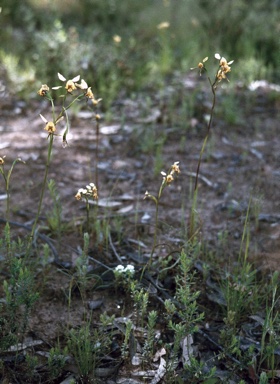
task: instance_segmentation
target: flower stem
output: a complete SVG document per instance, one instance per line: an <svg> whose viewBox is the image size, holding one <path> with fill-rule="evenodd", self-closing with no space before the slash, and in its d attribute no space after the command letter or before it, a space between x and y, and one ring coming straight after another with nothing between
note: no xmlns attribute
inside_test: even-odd
<svg viewBox="0 0 280 384"><path fill-rule="evenodd" d="M155 222L155 227L153 241L153 245L148 263L147 265L148 269L149 270L151 266L154 253L157 246L157 242L158 224L158 219L159 203L162 193L163 190L166 185L165 181L163 181L159 190L157 198L154 199L156 205Z"/></svg>
<svg viewBox="0 0 280 384"><path fill-rule="evenodd" d="M153 240L153 244L149 260L147 265L148 269L149 270L151 266L154 252L157 245L157 239L158 221L158 210L159 202L157 199L156 205L155 222L155 227Z"/></svg>
<svg viewBox="0 0 280 384"><path fill-rule="evenodd" d="M216 86L216 80L212 85L210 78L208 77L209 83L210 81L211 88L213 95L212 108L211 106L210 118L207 127L207 131L200 153L199 161L198 162L196 174L194 191L196 191L198 187L198 180L201 162L204 151L208 140L212 123L215 105L216 103L216 92L215 94Z"/></svg>
<svg viewBox="0 0 280 384"><path fill-rule="evenodd" d="M30 236L27 247L27 256L30 256L31 246L32 248L32 243L34 235L37 225L38 221L41 211L43 199L47 184L47 179L51 160L52 148L53 144L54 136L53 134L50 134L50 139L48 149L48 153L43 182L41 190L39 202L36 216L32 227Z"/></svg>
<svg viewBox="0 0 280 384"><path fill-rule="evenodd" d="M95 184L97 188L98 189L99 189L98 180L98 172L99 154L99 122L97 118L96 120L96 143L95 160Z"/></svg>
<svg viewBox="0 0 280 384"><path fill-rule="evenodd" d="M90 226L89 222L90 224L90 218L89 214L90 212L90 207L88 199L86 197L86 213L87 217L86 224L86 229L87 233L91 233L88 231L90 231L89 224Z"/></svg>
<svg viewBox="0 0 280 384"><path fill-rule="evenodd" d="M213 118L216 101L216 80L215 80L212 85L210 78L208 77L209 83L210 81L211 89L213 94L213 98L209 122L208 122L206 135L204 139L200 153L199 159L197 167L196 174L194 190L194 200L193 205L191 209L190 217L189 238L194 240L196 228L195 230L195 220L196 210L194 209L196 205L198 190L198 181L201 163L202 159L209 136Z"/></svg>

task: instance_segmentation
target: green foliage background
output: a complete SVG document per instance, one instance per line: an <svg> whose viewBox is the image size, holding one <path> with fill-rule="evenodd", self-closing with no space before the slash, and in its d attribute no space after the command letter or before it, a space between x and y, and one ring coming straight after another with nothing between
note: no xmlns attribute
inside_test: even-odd
<svg viewBox="0 0 280 384"><path fill-rule="evenodd" d="M96 93L101 95L109 104L121 93L149 86L158 86L175 72L186 72L206 56L213 56L217 51L229 60L235 60L235 77L242 81L264 78L275 81L279 80L280 48L280 0L223 0L140 0L59 0L3 0L0 14L2 30L0 54L2 77L8 79L9 90L30 97L43 82L52 86L57 84L57 72L61 72L66 78L71 78L79 74L91 84ZM169 21L170 29L158 30L157 25L163 21ZM116 34L122 37L121 44L116 44L112 38Z"/></svg>

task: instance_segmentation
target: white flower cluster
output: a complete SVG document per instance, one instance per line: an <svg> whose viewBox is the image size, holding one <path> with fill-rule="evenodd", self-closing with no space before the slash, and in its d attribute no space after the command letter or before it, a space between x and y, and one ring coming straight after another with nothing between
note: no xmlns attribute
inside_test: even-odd
<svg viewBox="0 0 280 384"><path fill-rule="evenodd" d="M114 272L118 275L122 275L133 276L135 272L134 266L128 264L125 268L123 265L119 265L116 267Z"/></svg>
<svg viewBox="0 0 280 384"><path fill-rule="evenodd" d="M90 183L90 184L85 187L87 188L80 188L75 196L75 197L77 200L81 200L82 197L91 197L95 199L98 199L98 196L97 189L94 183Z"/></svg>

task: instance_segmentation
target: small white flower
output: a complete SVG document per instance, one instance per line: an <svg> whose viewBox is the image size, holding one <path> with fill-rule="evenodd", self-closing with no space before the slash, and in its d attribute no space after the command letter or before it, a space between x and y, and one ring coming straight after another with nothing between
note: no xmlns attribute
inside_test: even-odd
<svg viewBox="0 0 280 384"><path fill-rule="evenodd" d="M115 267L115 271L121 273L124 271L124 266L122 265L117 265L119 266Z"/></svg>
<svg viewBox="0 0 280 384"><path fill-rule="evenodd" d="M115 268L114 272L118 275L124 275L130 277L128 276L133 276L135 272L134 266L132 265L127 265L125 268L123 265L119 265Z"/></svg>
<svg viewBox="0 0 280 384"><path fill-rule="evenodd" d="M133 265L127 265L125 269L124 268L124 272L128 273L127 274L132 276L133 274L134 276L135 270Z"/></svg>

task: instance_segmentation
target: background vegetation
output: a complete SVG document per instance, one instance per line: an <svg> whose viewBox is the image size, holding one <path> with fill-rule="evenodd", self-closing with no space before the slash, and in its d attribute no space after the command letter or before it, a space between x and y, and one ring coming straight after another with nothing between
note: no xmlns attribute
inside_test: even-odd
<svg viewBox="0 0 280 384"><path fill-rule="evenodd" d="M237 0L213 1L197 0L144 0L140 2L133 0L86 0L82 1L74 0L27 0L23 2L16 0L2 0L1 16L2 34L0 52L1 72L9 81L9 91L29 97L35 95L34 90L42 83L54 84L57 72L63 73L67 77L75 76L77 72L91 84L96 92L101 94L106 103L105 107L119 95L126 91L137 90L147 86L159 85L176 72L186 72L200 60L214 51L219 52L230 60L234 59L238 67L235 73L239 80L248 81L263 78L279 80L280 44L279 40L280 26L280 3L276 0L261 0L257 1ZM160 30L156 27L163 21L171 23L169 28ZM122 40L117 44L112 38L117 34Z"/></svg>

